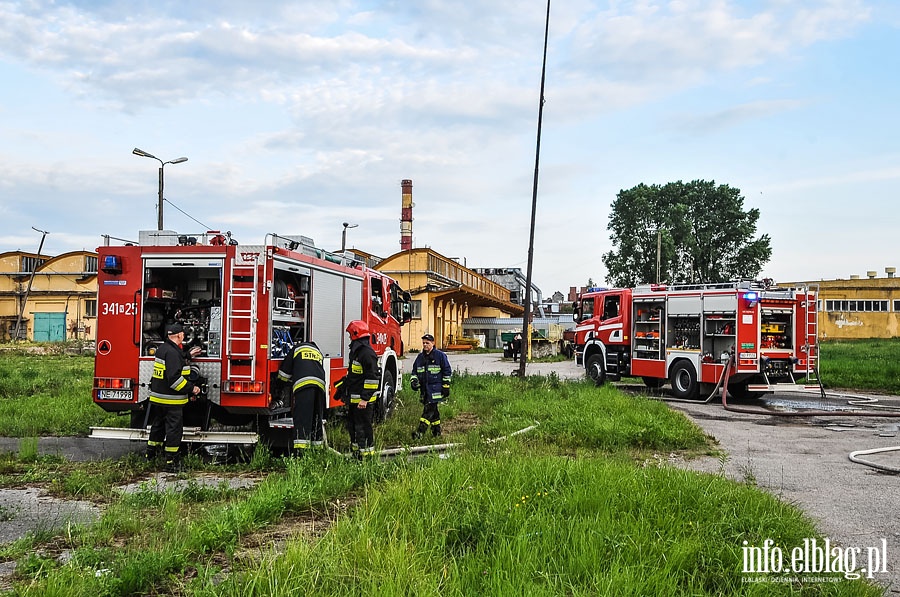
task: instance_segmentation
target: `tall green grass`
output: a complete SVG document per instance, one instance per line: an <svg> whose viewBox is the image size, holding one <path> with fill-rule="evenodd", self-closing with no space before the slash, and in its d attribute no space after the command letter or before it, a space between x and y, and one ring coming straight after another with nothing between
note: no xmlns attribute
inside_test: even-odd
<svg viewBox="0 0 900 597"><path fill-rule="evenodd" d="M802 545L803 538L817 536L813 525L799 511L760 490L717 477L668 468L642 468L605 459L576 459L533 455L515 442L494 451L464 453L448 460L435 461L429 468L404 470L389 484L373 489L350 517L343 518L318 542L298 537L283 553L273 553L217 586L203 585L192 594L229 596L314 594L352 596L387 595L749 595L763 588L765 594L876 595L880 592L860 582L755 586L743 583L741 547L744 540L756 546L769 537L784 546Z"/></svg>
<svg viewBox="0 0 900 597"><path fill-rule="evenodd" d="M92 401L91 394L93 379L93 357L58 354L37 355L18 352L4 352L0 357L0 437L22 437L44 435L86 435L91 426L110 425L121 425L121 420L97 407Z"/></svg>
<svg viewBox="0 0 900 597"><path fill-rule="evenodd" d="M822 342L820 346L821 355L819 369L820 376L824 385L829 388L862 389L900 395L900 337L890 339L846 340L833 340Z"/></svg>

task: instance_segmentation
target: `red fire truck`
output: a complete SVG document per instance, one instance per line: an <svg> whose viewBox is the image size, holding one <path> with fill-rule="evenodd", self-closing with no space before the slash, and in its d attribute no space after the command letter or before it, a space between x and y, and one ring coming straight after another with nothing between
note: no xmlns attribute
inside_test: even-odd
<svg viewBox="0 0 900 597"><path fill-rule="evenodd" d="M295 341L314 340L325 356L329 409L342 405L334 399L333 383L345 375L348 365L346 325L353 320L362 319L370 325L372 345L381 360L381 392L375 418L385 419L394 407L394 396L401 383L401 326L410 320L410 296L394 280L342 254L332 254L316 248L309 237L267 235L263 245L240 245L226 233L211 232L195 235L183 235L166 231L139 232L139 243L98 248L98 314L93 399L104 410L130 414L130 429L93 428L92 437L146 439L146 418L150 381L156 349L165 340L164 325L172 320L184 324L184 349L199 345L203 352L192 361L192 370L204 389L203 398L185 408L185 441L224 443L248 443L260 440L275 446L288 445L292 431L289 395L272 395L279 365ZM249 432L218 431L223 426L248 426Z"/></svg>
<svg viewBox="0 0 900 597"><path fill-rule="evenodd" d="M731 366L728 376L728 390L734 397L746 397L790 387L806 389L818 388L817 300L815 288L776 288L770 280L747 282L672 286L651 285L628 289L591 289L581 294L574 303L576 363L584 365L587 375L598 384L626 376L640 377L648 387L659 387L668 381L676 398L690 399L708 395L723 378L726 366Z"/></svg>

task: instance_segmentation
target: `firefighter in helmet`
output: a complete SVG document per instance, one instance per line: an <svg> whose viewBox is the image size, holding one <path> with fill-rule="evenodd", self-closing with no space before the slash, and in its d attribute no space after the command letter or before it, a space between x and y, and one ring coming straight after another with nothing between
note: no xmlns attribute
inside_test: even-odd
<svg viewBox="0 0 900 597"><path fill-rule="evenodd" d="M322 426L325 407L325 373L322 353L313 341L297 343L283 360L278 372L278 380L283 383L292 383L293 404L292 415L295 433L293 447L295 455L301 455L310 448L323 446L323 431Z"/></svg>
<svg viewBox="0 0 900 597"><path fill-rule="evenodd" d="M183 407L201 393L201 387L189 381L190 373L189 358L202 352L199 346L192 348L189 355L185 355L181 347L184 337L184 330L180 323L174 322L166 325L167 340L156 350L149 390L150 411L149 418L151 426L148 439L147 460L155 460L162 447L166 458L166 472L178 472L180 468L179 450L183 435Z"/></svg>
<svg viewBox="0 0 900 597"><path fill-rule="evenodd" d="M422 336L423 351L419 353L414 362L410 382L411 389L420 393L423 410L418 427L412 434L413 439L419 439L430 428L433 436L438 438L441 434L441 423L438 405L449 397L452 369L446 354L434 347L434 336L427 333Z"/></svg>
<svg viewBox="0 0 900 597"><path fill-rule="evenodd" d="M380 383L378 358L370 343L371 334L365 321L355 320L350 322L346 329L351 341L349 351L349 367L347 375L336 384L339 394L348 407L348 417L347 422L351 443L351 450L360 458L374 455L373 417Z"/></svg>

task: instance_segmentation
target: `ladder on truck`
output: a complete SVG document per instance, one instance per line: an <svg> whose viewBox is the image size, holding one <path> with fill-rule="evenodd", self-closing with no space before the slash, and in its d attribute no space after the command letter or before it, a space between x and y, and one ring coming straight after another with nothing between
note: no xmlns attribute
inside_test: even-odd
<svg viewBox="0 0 900 597"><path fill-rule="evenodd" d="M255 381L255 366L257 326L258 320L256 313L258 300L257 291L259 279L259 254L253 257L252 265L237 265L236 258L229 261L229 277L230 289L227 296L226 332L225 341L227 366L226 367L226 379L235 379ZM249 374L236 374L233 369L236 361L249 361ZM252 268L252 287L235 288L236 278L246 278Z"/></svg>
<svg viewBox="0 0 900 597"><path fill-rule="evenodd" d="M818 373L819 352L818 337L818 305L819 287L816 285L803 288L806 317L805 326L805 342L801 349L807 354L806 380L805 386L810 389L819 389L824 397L824 391Z"/></svg>

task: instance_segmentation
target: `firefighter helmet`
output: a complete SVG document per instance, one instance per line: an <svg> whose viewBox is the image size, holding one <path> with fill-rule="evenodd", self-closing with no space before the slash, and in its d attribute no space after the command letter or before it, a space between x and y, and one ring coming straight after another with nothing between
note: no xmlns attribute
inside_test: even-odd
<svg viewBox="0 0 900 597"><path fill-rule="evenodd" d="M371 335L367 323L361 320L354 320L349 323L346 329L349 335L351 340L356 340L360 338L368 337Z"/></svg>

